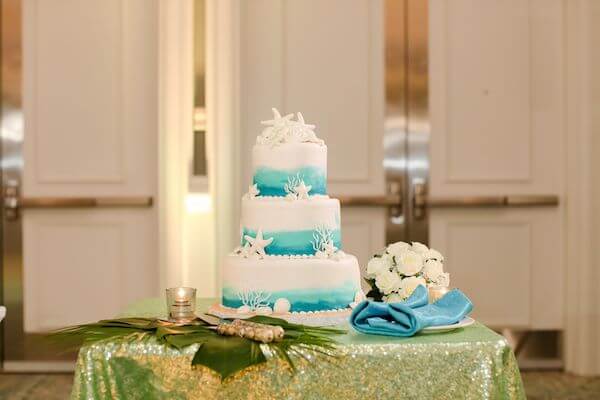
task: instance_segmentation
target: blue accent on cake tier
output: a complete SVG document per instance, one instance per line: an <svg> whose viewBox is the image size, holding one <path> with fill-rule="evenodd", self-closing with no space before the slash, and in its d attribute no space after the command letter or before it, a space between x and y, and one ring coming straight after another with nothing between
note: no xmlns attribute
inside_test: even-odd
<svg viewBox="0 0 600 400"><path fill-rule="evenodd" d="M263 232L263 239L273 238L272 243L265 247L265 253L269 255L314 255L316 252L313 247L314 237L316 230L310 230L288 231L267 231ZM341 249L341 233L340 229L334 229L332 233L333 244L337 249ZM242 231L241 245L244 246L247 242L245 235L256 237L257 231L245 228Z"/></svg>
<svg viewBox="0 0 600 400"><path fill-rule="evenodd" d="M267 302L270 307L273 308L275 301L280 298L285 298L291 303L291 312L308 311L320 311L347 308L354 299L356 292L360 290L355 283L348 281L341 286L336 288L325 288L305 289L285 290L272 292ZM238 296L239 291L228 287L223 289L222 294L222 304L227 307L233 308L237 308L244 305Z"/></svg>
<svg viewBox="0 0 600 400"><path fill-rule="evenodd" d="M289 179L299 177L308 187L310 184L311 188L309 195L327 195L327 188L325 171L320 168L308 166L297 169L285 170L274 169L269 167L258 167L255 171L253 178L253 184L256 184L259 191L259 196L286 196L287 194L284 188Z"/></svg>

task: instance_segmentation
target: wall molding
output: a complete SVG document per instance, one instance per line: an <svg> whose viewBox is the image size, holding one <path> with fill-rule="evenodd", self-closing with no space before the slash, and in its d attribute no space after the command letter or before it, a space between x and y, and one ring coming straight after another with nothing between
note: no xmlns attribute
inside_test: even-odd
<svg viewBox="0 0 600 400"><path fill-rule="evenodd" d="M220 267L222 258L235 248L239 240L238 224L239 220L239 203L241 196L240 159L242 135L240 129L240 18L241 0L206 0L206 98L207 120L207 145L209 157L208 175L214 215L215 249L215 261L212 268L216 268L216 289L221 290L221 274Z"/></svg>
<svg viewBox="0 0 600 400"><path fill-rule="evenodd" d="M598 264L600 260L600 250L597 245L599 237L598 224L600 217L600 177L596 174L600 167L600 160L593 156L600 151L600 144L593 126L594 113L599 112L592 107L600 97L600 93L593 94L593 53L598 46L594 46L594 21L600 19L600 8L595 1L587 0L566 1L566 66L567 116L564 129L568 131L565 146L567 154L567 205L566 209L567 231L567 242L565 278L566 282L566 297L565 367L568 372L584 375L600 375L600 347L598 340L600 333L600 291L596 290L600 282Z"/></svg>
<svg viewBox="0 0 600 400"><path fill-rule="evenodd" d="M193 0L166 0L158 2L158 42L159 46L158 59L159 98L158 115L159 130L158 163L158 177L159 265L159 282L161 288L183 285L187 283L188 273L185 220L186 216L185 201L188 190L189 169L188 164L190 158L193 124Z"/></svg>

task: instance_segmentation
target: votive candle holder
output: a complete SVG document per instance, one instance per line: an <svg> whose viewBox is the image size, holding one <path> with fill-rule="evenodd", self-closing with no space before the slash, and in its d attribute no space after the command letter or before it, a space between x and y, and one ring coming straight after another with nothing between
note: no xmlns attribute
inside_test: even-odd
<svg viewBox="0 0 600 400"><path fill-rule="evenodd" d="M195 314L196 304L196 289L188 287L175 287L166 289L167 311L168 309L169 319L172 322L183 322L190 321L196 318Z"/></svg>

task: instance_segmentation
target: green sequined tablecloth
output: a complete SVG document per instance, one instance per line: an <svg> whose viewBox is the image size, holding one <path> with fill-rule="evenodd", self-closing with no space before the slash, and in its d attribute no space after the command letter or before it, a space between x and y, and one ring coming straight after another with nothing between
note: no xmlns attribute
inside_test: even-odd
<svg viewBox="0 0 600 400"><path fill-rule="evenodd" d="M339 357L333 360L305 352L306 359L294 358L299 370L293 376L280 360L270 358L268 362L242 371L222 382L216 374L203 367L191 368L190 361L198 346L194 345L181 351L167 347L150 338L142 342L115 341L83 347L79 353L72 395L72 399L345 399L520 399L525 398L522 382L515 358L505 339L477 322L472 326L449 333L420 335L410 338L397 338L359 334L348 327L348 334L340 337ZM164 299L150 299L132 305L123 316L159 316L164 313ZM198 310L206 310L212 301L200 300Z"/></svg>

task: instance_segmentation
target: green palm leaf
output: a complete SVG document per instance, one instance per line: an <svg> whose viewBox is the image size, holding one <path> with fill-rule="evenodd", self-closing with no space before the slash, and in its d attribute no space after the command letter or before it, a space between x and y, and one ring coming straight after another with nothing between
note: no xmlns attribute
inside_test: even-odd
<svg viewBox="0 0 600 400"><path fill-rule="evenodd" d="M160 342L177 349L182 349L193 344L200 344L192 360L192 365L202 365L216 371L223 379L250 366L259 364L267 361L259 343L244 338L220 336L206 323L197 321L183 326L169 325L155 318L122 318L107 320L64 328L50 333L49 338L58 344L70 349L102 341L113 340L136 341L153 335ZM266 344L275 356L284 360L293 373L296 369L291 355L306 359L301 350L313 351L326 357L335 357L336 343L333 336L345 333L342 329L323 327L313 327L290 323L282 319L265 316L256 316L248 319L252 322L280 326L285 330L283 341Z"/></svg>
<svg viewBox="0 0 600 400"><path fill-rule="evenodd" d="M215 335L202 344L192 359L192 365L203 365L219 373L223 379L237 372L250 366L265 362L266 358L263 353L258 343L250 340L238 337L227 337Z"/></svg>

